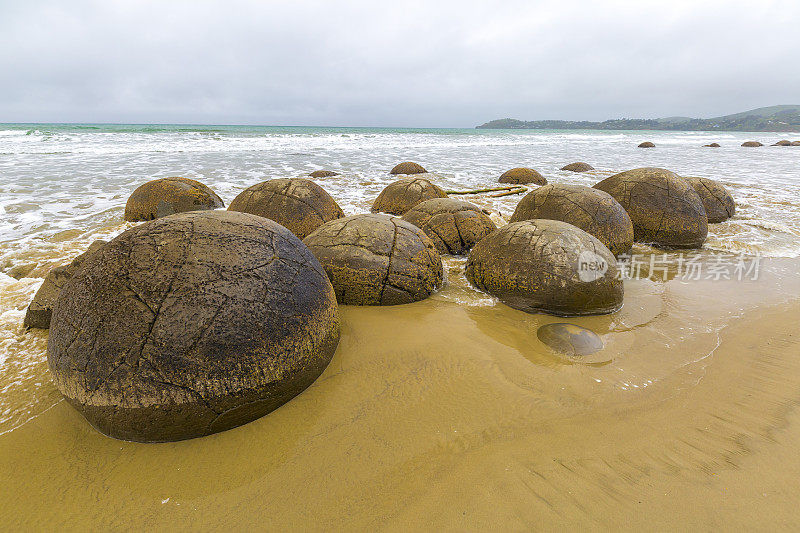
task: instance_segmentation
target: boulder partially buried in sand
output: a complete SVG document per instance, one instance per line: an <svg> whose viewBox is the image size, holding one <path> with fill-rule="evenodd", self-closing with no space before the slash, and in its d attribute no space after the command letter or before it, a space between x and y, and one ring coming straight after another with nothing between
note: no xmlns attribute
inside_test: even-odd
<svg viewBox="0 0 800 533"><path fill-rule="evenodd" d="M313 178L317 178L330 177L339 175L339 173L333 171L327 170L317 170L309 173L308 176Z"/></svg>
<svg viewBox="0 0 800 533"><path fill-rule="evenodd" d="M637 146L640 148L651 148L655 147L655 144L651 142L647 141L649 142L643 142Z"/></svg>
<svg viewBox="0 0 800 533"><path fill-rule="evenodd" d="M407 212L402 219L422 229L433 241L439 253L458 255L466 253L478 242L491 232L496 230L496 225L480 208L468 202L447 198L437 198L422 202Z"/></svg>
<svg viewBox="0 0 800 533"><path fill-rule="evenodd" d="M312 181L302 178L281 178L267 181L251 186L240 193L231 203L228 210L253 214L270 219L284 226L301 239L305 237L326 222L344 217L344 213L334 199L321 187Z"/></svg>
<svg viewBox="0 0 800 533"><path fill-rule="evenodd" d="M500 183L517 184L528 184L532 183L538 185L543 185L547 184L547 180L540 173L533 169L522 167L514 168L503 173L498 180Z"/></svg>
<svg viewBox="0 0 800 533"><path fill-rule="evenodd" d="M723 222L733 216L735 212L735 204L731 195L723 185L716 181L711 179L699 177L686 177L687 180L700 197L704 206L707 216L708 222L715 223Z"/></svg>
<svg viewBox="0 0 800 533"><path fill-rule="evenodd" d="M534 219L544 219L559 220L573 225L589 233L601 241L615 256L629 252L633 244L634 234L632 222L624 208L609 193L586 186L566 184L549 184L528 193L519 203L510 221L515 222Z"/></svg>
<svg viewBox="0 0 800 533"><path fill-rule="evenodd" d="M594 332L588 329L573 324L565 323L551 323L540 327L537 331L537 337L542 342L558 353L569 356L583 356L592 354L602 349L604 345L602 339Z"/></svg>
<svg viewBox="0 0 800 533"><path fill-rule="evenodd" d="M448 195L439 187L427 179L419 177L402 179L394 182L385 187L374 202L371 209L372 213L381 212L388 213L400 216L404 214L410 209L423 201L435 198L444 198Z"/></svg>
<svg viewBox="0 0 800 533"><path fill-rule="evenodd" d="M63 288L54 308L48 345L48 362L55 385L92 425L105 434L120 439L148 442L181 440L218 432L249 422L281 406L309 386L322 373L332 357L339 340L338 308L330 282L313 254L290 231L272 221L249 214L223 211L173 215L127 230L93 255Z"/></svg>
<svg viewBox="0 0 800 533"><path fill-rule="evenodd" d="M757 141L748 141L743 143L741 146L744 147L761 147L764 145L763 144Z"/></svg>
<svg viewBox="0 0 800 533"><path fill-rule="evenodd" d="M180 177L170 177L150 181L136 188L127 201L124 216L124 220L134 222L152 220L177 213L222 208L224 204L220 197L204 184L192 179Z"/></svg>
<svg viewBox="0 0 800 533"><path fill-rule="evenodd" d="M583 162L576 162L564 166L560 170L566 171L577 172L585 172L590 171L595 169L593 167L587 163Z"/></svg>
<svg viewBox="0 0 800 533"><path fill-rule="evenodd" d="M304 242L319 260L331 280L339 303L355 305L388 305L403 304L425 299L439 287L443 280L443 267L441 258L430 238L419 228L403 220L376 214L361 214L329 222L307 237Z"/></svg>
<svg viewBox="0 0 800 533"><path fill-rule="evenodd" d="M404 174L406 175L428 173L426 169L420 165L414 162L404 162L397 165L390 170L390 174L395 175Z"/></svg>
<svg viewBox="0 0 800 533"><path fill-rule="evenodd" d="M27 309L23 324L26 328L38 328L45 329L49 328L53 307L64 285L77 271L87 258L95 254L107 242L103 240L95 240L86 251L78 256L70 264L51 268Z"/></svg>
<svg viewBox="0 0 800 533"><path fill-rule="evenodd" d="M528 312L543 312L564 316L599 314L614 312L623 305L623 282L619 279L616 261L613 255L599 240L573 225L560 221L539 219L508 224L494 232L477 244L470 253L465 270L466 277L479 289L494 295L511 307Z"/></svg>
<svg viewBox="0 0 800 533"><path fill-rule="evenodd" d="M702 201L688 181L667 170L659 168L639 168L614 175L596 184L594 188L607 192L617 200L627 212L633 224L635 241L650 243L665 247L690 248L700 247L706 238L708 229L708 220Z"/></svg>

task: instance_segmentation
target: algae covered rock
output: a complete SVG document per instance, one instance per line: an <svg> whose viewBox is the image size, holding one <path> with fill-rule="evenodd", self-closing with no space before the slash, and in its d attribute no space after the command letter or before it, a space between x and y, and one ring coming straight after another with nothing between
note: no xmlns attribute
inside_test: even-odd
<svg viewBox="0 0 800 533"><path fill-rule="evenodd" d="M733 216L735 212L735 204L730 194L724 186L715 180L699 177L686 177L687 180L700 197L704 206L709 222L714 223L722 222Z"/></svg>
<svg viewBox="0 0 800 533"><path fill-rule="evenodd" d="M576 163L571 163L561 168L561 170L566 171L570 171L579 173L580 172L585 172L590 171L595 169L587 163L583 162L574 162Z"/></svg>
<svg viewBox="0 0 800 533"><path fill-rule="evenodd" d="M640 148L651 148L655 147L655 144L651 142L647 141L649 142L643 142L637 146Z"/></svg>
<svg viewBox="0 0 800 533"><path fill-rule="evenodd" d="M362 214L348 217L327 223L306 238L304 242L319 260L331 280L339 303L355 305L390 305L403 304L425 299L439 287L443 280L443 267L441 258L430 238L419 228L403 220L376 214Z"/></svg>
<svg viewBox="0 0 800 533"><path fill-rule="evenodd" d="M383 189L373 204L371 209L372 213L383 212L400 216L404 214L410 209L423 201L435 198L444 198L448 195L439 187L426 178L416 177L414 178L406 178L393 182Z"/></svg>
<svg viewBox="0 0 800 533"><path fill-rule="evenodd" d="M470 253L464 275L479 289L494 295L511 307L528 312L544 312L556 315L569 316L611 313L619 309L623 301L623 284L618 275L617 264L613 254L597 239L579 228L561 221L539 219L511 223L497 230L478 243Z"/></svg>
<svg viewBox="0 0 800 533"><path fill-rule="evenodd" d="M420 165L414 162L404 162L397 165L390 170L390 174L394 175L403 174L407 175L427 173L426 169Z"/></svg>
<svg viewBox="0 0 800 533"><path fill-rule="evenodd" d="M761 147L764 145L760 142L756 141L748 141L743 143L741 146L744 147Z"/></svg>
<svg viewBox="0 0 800 533"><path fill-rule="evenodd" d="M517 184L528 184L532 183L538 185L543 185L547 184L547 180L540 173L535 170L530 168L518 167L519 168L514 168L503 173L498 180L500 183Z"/></svg>
<svg viewBox="0 0 800 533"><path fill-rule="evenodd" d="M149 442L181 440L218 432L249 422L281 406L309 386L327 366L339 341L338 308L330 282L313 254L289 230L263 217L228 211L204 211L169 216L127 230L91 256L63 288L53 311L48 346L48 362L55 385L92 425L105 434L120 439Z"/></svg>
<svg viewBox="0 0 800 533"><path fill-rule="evenodd" d="M312 181L302 178L280 178L266 181L252 186L241 192L231 203L228 210L253 214L273 220L287 228L302 239L326 222L343 217L344 213L334 199L321 187Z"/></svg>
<svg viewBox="0 0 800 533"><path fill-rule="evenodd" d="M708 220L702 201L688 181L667 170L659 168L639 168L614 175L596 184L594 188L607 192L617 200L627 212L633 224L635 241L651 243L661 246L680 248L689 248L700 247L706 238L708 229Z"/></svg>
<svg viewBox="0 0 800 533"><path fill-rule="evenodd" d="M70 264L51 268L27 309L23 324L26 328L38 328L45 329L49 328L53 307L60 293L63 286L77 271L86 259L95 254L107 242L103 240L95 240L85 252L79 255Z"/></svg>
<svg viewBox="0 0 800 533"><path fill-rule="evenodd" d="M447 198L435 198L418 204L404 215L402 219L422 229L428 237L432 239L439 253L457 255L466 253L479 241L497 228L493 221L478 207L468 202Z"/></svg>
<svg viewBox="0 0 800 533"><path fill-rule="evenodd" d="M183 212L215 209L224 207L223 201L207 186L195 180L181 177L170 177L150 181L136 188L127 201L124 216L124 220L133 222L153 220L161 217Z"/></svg>
<svg viewBox="0 0 800 533"><path fill-rule="evenodd" d="M339 175L339 173L333 171L327 170L316 170L309 173L308 176L313 178L317 178L330 177Z"/></svg>
<svg viewBox="0 0 800 533"><path fill-rule="evenodd" d="M555 351L564 355L571 356L583 356L592 354L602 349L604 345L602 339L594 332L586 328L581 327L574 324L564 323L551 323L541 326L537 331L537 336L539 340Z"/></svg>
<svg viewBox="0 0 800 533"><path fill-rule="evenodd" d="M624 208L609 194L603 191L580 185L562 184L549 184L528 193L519 203L510 220L514 222L535 219L544 219L559 220L573 225L589 233L601 241L615 256L629 252L633 244L634 234L632 222Z"/></svg>

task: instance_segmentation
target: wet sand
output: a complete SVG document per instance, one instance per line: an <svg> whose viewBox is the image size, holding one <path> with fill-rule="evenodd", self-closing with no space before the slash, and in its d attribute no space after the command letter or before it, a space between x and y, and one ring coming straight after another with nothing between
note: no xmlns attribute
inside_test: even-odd
<svg viewBox="0 0 800 533"><path fill-rule="evenodd" d="M10 355L2 382L0 436L0 525L4 528L69 529L198 528L452 530L475 529L529 530L536 527L590 527L638 529L745 527L759 530L800 527L796 496L800 483L800 461L795 444L800 438L800 363L797 333L800 316L800 260L774 259L764 263L759 281L627 281L624 307L618 314L569 320L600 333L607 347L581 360L555 355L536 339L537 326L564 319L515 311L472 290L459 272L463 261L448 259L449 284L432 298L411 305L379 308L342 307L342 342L328 369L308 390L270 415L232 431L184 442L149 445L117 441L100 435L60 398L49 381L44 358L45 333L17 333L18 355Z"/></svg>

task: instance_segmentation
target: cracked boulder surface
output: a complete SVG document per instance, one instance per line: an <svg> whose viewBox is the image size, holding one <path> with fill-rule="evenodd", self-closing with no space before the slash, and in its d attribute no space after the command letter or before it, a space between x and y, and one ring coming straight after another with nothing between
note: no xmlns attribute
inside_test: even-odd
<svg viewBox="0 0 800 533"><path fill-rule="evenodd" d="M68 265L54 267L48 273L27 309L23 324L27 328L33 328L48 329L50 324L53 306L59 295L63 286L75 273L87 258L95 254L107 242L103 240L95 240L86 251L78 256Z"/></svg>
<svg viewBox="0 0 800 533"><path fill-rule="evenodd" d="M544 219L559 220L573 225L596 237L615 255L628 253L633 245L634 233L632 222L624 208L609 194L603 191L580 185L562 184L550 184L529 192L518 204L509 222L517 222L534 219Z"/></svg>
<svg viewBox="0 0 800 533"><path fill-rule="evenodd" d="M374 202L371 209L372 213L383 212L401 216L421 202L435 198L447 198L447 193L428 179L420 177L402 179L394 182L384 188Z"/></svg>
<svg viewBox="0 0 800 533"><path fill-rule="evenodd" d="M658 246L672 248L696 248L701 247L706 238L708 230L708 220L702 201L689 182L670 171L659 168L639 168L614 175L596 184L594 188L607 192L617 200L627 212L633 224L635 241L654 244Z"/></svg>
<svg viewBox="0 0 800 533"><path fill-rule="evenodd" d="M713 223L723 222L733 216L735 212L735 204L733 198L725 187L717 181L711 179L699 177L687 177L685 178L700 197L705 209L708 218L708 222Z"/></svg>
<svg viewBox="0 0 800 533"><path fill-rule="evenodd" d="M421 229L401 219L377 214L360 214L329 222L307 237L304 242L319 260L331 280L339 303L353 305L393 305L409 303L425 299L442 285L443 277L443 267L441 258L433 242Z"/></svg>
<svg viewBox="0 0 800 533"><path fill-rule="evenodd" d="M308 174L309 177L316 178L330 177L339 175L339 173L333 171L327 170L315 170Z"/></svg>
<svg viewBox="0 0 800 533"><path fill-rule="evenodd" d="M643 142L637 146L640 148L651 148L655 147L655 144L651 142L647 141L648 142Z"/></svg>
<svg viewBox="0 0 800 533"><path fill-rule="evenodd" d="M613 255L598 239L576 227L561 221L539 219L511 223L497 230L478 243L470 253L464 274L474 286L497 297L511 307L527 312L542 312L560 316L571 316L603 314L619 310L623 302L623 282L618 276L617 264Z"/></svg>
<svg viewBox="0 0 800 533"><path fill-rule="evenodd" d="M333 198L321 187L312 181L304 178L281 178L266 181L252 186L241 192L231 203L228 210L253 214L270 219L286 227L300 239L304 238L326 222L344 217L343 211Z"/></svg>
<svg viewBox="0 0 800 533"><path fill-rule="evenodd" d="M414 162L406 161L408 162L403 162L397 165L390 170L390 174L395 175L406 175L427 173L426 169L420 165Z"/></svg>
<svg viewBox="0 0 800 533"><path fill-rule="evenodd" d="M516 184L525 184L546 185L547 181L540 173L535 170L530 168L518 167L507 171L502 174L499 179L499 183Z"/></svg>
<svg viewBox="0 0 800 533"><path fill-rule="evenodd" d="M761 147L764 145L760 142L756 141L746 141L740 146L745 147Z"/></svg>
<svg viewBox="0 0 800 533"><path fill-rule="evenodd" d="M567 171L578 172L584 172L594 170L594 167L593 167L587 163L583 162L574 162L576 163L571 163L561 168L561 170Z"/></svg>
<svg viewBox="0 0 800 533"><path fill-rule="evenodd" d="M224 204L220 197L204 184L192 179L180 177L170 177L150 181L136 188L127 201L124 216L124 220L133 222L147 221L178 213L193 211L223 208Z"/></svg>
<svg viewBox="0 0 800 533"><path fill-rule="evenodd" d="M459 255L467 253L478 242L497 229L495 224L480 208L468 202L447 198L437 198L422 202L407 212L401 219L416 226L424 231L427 236L431 238L440 254L446 254Z"/></svg>
<svg viewBox="0 0 800 533"><path fill-rule="evenodd" d="M297 237L273 221L252 215L225 211L175 214L127 230L90 257L64 286L54 308L48 343L48 364L56 386L79 412L102 433L120 439L144 442L173 441L202 436L242 425L274 410L307 388L325 370L339 342L339 317L334 291L321 265Z"/></svg>

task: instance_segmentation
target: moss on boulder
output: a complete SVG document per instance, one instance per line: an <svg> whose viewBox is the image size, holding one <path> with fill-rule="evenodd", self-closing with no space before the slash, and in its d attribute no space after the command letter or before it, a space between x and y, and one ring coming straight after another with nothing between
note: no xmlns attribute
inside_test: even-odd
<svg viewBox="0 0 800 533"><path fill-rule="evenodd" d="M435 198L444 198L448 196L443 190L428 179L420 177L406 178L393 182L383 189L373 204L371 209L372 213L381 212L388 213L400 216L423 201Z"/></svg>
<svg viewBox="0 0 800 533"><path fill-rule="evenodd" d="M420 165L414 162L404 162L397 165L390 170L390 174L394 175L403 174L407 175L427 173L426 169Z"/></svg>
<svg viewBox="0 0 800 533"><path fill-rule="evenodd" d="M458 255L466 253L478 242L491 232L496 230L496 226L489 217L478 207L468 202L447 198L435 198L418 204L404 215L402 219L422 229L428 237L432 239L439 253Z"/></svg>
<svg viewBox="0 0 800 533"><path fill-rule="evenodd" d="M124 219L131 222L152 220L172 214L191 211L215 209L224 207L223 201L207 186L195 180L181 177L170 177L150 181L136 188L127 201L124 215Z"/></svg>
<svg viewBox="0 0 800 533"><path fill-rule="evenodd" d="M735 204L732 197L728 191L723 185L716 181L711 179L699 177L686 177L687 180L700 197L704 206L709 222L714 223L722 222L733 216L735 212Z"/></svg>
<svg viewBox="0 0 800 533"><path fill-rule="evenodd" d="M514 168L503 173L498 180L500 183L517 184L528 184L532 183L536 185L547 185L547 180L540 173L535 170L530 168L518 167L519 168Z"/></svg>

